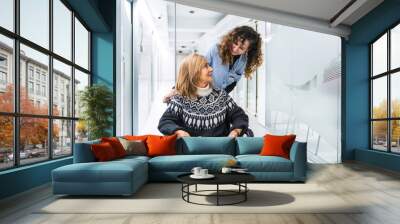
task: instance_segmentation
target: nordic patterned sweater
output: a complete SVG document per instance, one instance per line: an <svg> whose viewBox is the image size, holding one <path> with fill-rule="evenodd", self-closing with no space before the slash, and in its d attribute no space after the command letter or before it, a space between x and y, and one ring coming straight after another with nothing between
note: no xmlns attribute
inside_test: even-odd
<svg viewBox="0 0 400 224"><path fill-rule="evenodd" d="M158 128L160 132L166 135L171 135L178 130L183 130L187 132L192 136L213 136L217 137L222 136L228 136L231 130L238 128L241 129L243 134L248 128L248 117L245 113L224 90L212 89L211 93L205 96L200 96L196 99L192 99L179 95L172 96L167 109L162 116L159 122Z"/></svg>

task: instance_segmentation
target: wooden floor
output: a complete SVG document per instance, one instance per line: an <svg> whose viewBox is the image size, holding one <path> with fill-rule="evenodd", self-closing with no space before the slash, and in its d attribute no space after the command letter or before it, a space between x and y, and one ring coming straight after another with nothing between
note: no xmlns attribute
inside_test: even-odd
<svg viewBox="0 0 400 224"><path fill-rule="evenodd" d="M359 223L400 224L400 174L394 173L360 164L356 163L345 163L347 164L325 165L310 165L308 182L316 183L321 185L328 189L347 201L362 201L368 205L363 208L361 213L353 214L235 214L123 214L39 214L33 213L37 208L55 199L51 193L50 186L43 186L33 190L8 199L0 202L0 223L26 223L30 224L69 223L85 223L126 224L130 223L145 224L155 224L159 223L166 224L195 223L202 224L216 224L220 223L239 224L267 223L271 224L276 223L302 223L306 224L319 223Z"/></svg>

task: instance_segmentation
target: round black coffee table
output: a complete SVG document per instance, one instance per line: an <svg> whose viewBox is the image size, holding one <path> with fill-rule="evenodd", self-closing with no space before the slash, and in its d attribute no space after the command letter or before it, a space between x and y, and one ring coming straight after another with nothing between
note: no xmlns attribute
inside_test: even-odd
<svg viewBox="0 0 400 224"><path fill-rule="evenodd" d="M213 174L215 177L211 179L194 179L190 177L191 173L186 174L178 175L177 180L183 184L181 189L182 193L182 199L187 202L190 203L202 205L217 205L217 206L238 204L247 200L247 193L249 190L246 184L255 180L255 178L253 175L246 173L231 173L225 174L219 173ZM207 204L197 203L190 200L190 196L216 197L216 204ZM232 196L241 196L239 200L229 203L220 203L221 197L229 197ZM216 190L198 190L196 185L216 185ZM220 185L234 185L238 186L238 190L228 190L220 189ZM190 186L195 185L195 191L190 191ZM206 194L204 193L215 192L215 194Z"/></svg>

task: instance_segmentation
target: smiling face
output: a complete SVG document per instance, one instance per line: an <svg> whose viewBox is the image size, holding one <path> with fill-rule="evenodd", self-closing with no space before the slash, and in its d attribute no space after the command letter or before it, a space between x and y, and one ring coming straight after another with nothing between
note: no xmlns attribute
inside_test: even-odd
<svg viewBox="0 0 400 224"><path fill-rule="evenodd" d="M212 82L213 78L212 77L212 73L213 69L205 60L205 65L201 68L199 76L199 82L195 85L198 85L200 87L205 87Z"/></svg>
<svg viewBox="0 0 400 224"><path fill-rule="evenodd" d="M234 56L245 54L248 50L250 45L250 42L247 40L243 40L245 41L238 40L236 43L232 43L231 46L230 51L231 49L231 54Z"/></svg>

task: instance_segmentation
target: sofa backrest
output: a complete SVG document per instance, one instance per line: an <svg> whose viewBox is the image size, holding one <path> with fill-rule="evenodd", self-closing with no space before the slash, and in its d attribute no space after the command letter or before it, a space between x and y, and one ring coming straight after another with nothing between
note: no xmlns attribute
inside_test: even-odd
<svg viewBox="0 0 400 224"><path fill-rule="evenodd" d="M260 153L263 146L263 141L264 143L263 137L237 137L236 140L236 155L251 154L258 154Z"/></svg>
<svg viewBox="0 0 400 224"><path fill-rule="evenodd" d="M94 141L90 141L79 143L75 143L74 148L73 159L73 163L77 163L94 162L96 161L94 155L91 150L91 145L100 143L100 140L92 140Z"/></svg>
<svg viewBox="0 0 400 224"><path fill-rule="evenodd" d="M200 154L218 154L235 155L235 139L228 137L185 137L178 140L177 145L177 154L187 154L191 155Z"/></svg>

